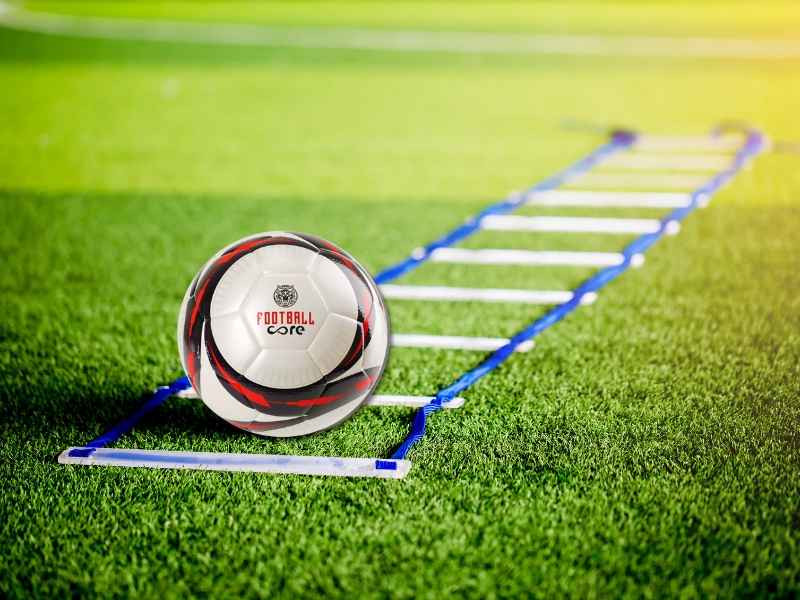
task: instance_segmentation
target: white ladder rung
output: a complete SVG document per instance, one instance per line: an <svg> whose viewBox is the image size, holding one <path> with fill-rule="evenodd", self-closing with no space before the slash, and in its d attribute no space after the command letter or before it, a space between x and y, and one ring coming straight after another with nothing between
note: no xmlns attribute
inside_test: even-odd
<svg viewBox="0 0 800 600"><path fill-rule="evenodd" d="M436 262L471 264L515 265L542 266L575 266L598 267L616 266L624 263L624 256L620 253L598 252L542 251L491 249L480 249L474 250L458 248L438 248L431 253L430 260Z"/></svg>
<svg viewBox="0 0 800 600"><path fill-rule="evenodd" d="M562 217L535 216L531 217L510 215L491 215L483 218L480 224L482 228L489 230L517 231L556 232L605 233L612 234L637 234L654 233L660 230L661 224L659 220L653 219Z"/></svg>
<svg viewBox="0 0 800 600"><path fill-rule="evenodd" d="M205 452L194 452L104 448L90 449L73 447L64 451L58 458L60 464L181 469L245 472L262 472L307 475L388 478L403 479L411 468L411 462L406 460L312 456L299 456ZM78 456L69 456L73 450L84 451Z"/></svg>
<svg viewBox="0 0 800 600"><path fill-rule="evenodd" d="M421 396L387 395L372 395L364 402L363 406L386 406L409 407L423 407L432 401L435 397ZM462 407L465 401L464 398L457 397L447 401L442 401L442 407L452 409Z"/></svg>
<svg viewBox="0 0 800 600"><path fill-rule="evenodd" d="M494 351L508 344L510 340L503 338L469 337L417 334L391 334L392 346L402 347L431 348L488 351ZM529 352L535 344L532 340L528 340L516 346L515 351L520 352Z"/></svg>
<svg viewBox="0 0 800 600"><path fill-rule="evenodd" d="M422 396L388 395L372 395L364 401L363 406L396 406L421 407L429 403L434 397ZM199 399L199 396L193 388L189 388L173 394L177 397L192 399ZM446 408L458 408L464 404L464 398L457 397L443 403L442 406Z"/></svg>
<svg viewBox="0 0 800 600"><path fill-rule="evenodd" d="M639 136L632 145L634 149L642 151L663 152L734 152L740 149L744 140L742 136L733 135L716 137L706 136Z"/></svg>
<svg viewBox="0 0 800 600"><path fill-rule="evenodd" d="M410 300L459 301L505 302L514 303L541 304L559 304L569 301L572 297L572 291L563 291L481 288L467 288L436 286L417 286L384 284L379 287L383 298Z"/></svg>
<svg viewBox="0 0 800 600"><path fill-rule="evenodd" d="M603 172L593 171L580 176L568 183L572 187L576 187L608 189L619 188L623 189L636 188L644 190L649 189L655 189L688 190L700 187L708 180L708 176L697 174L649 173L629 172Z"/></svg>
<svg viewBox="0 0 800 600"><path fill-rule="evenodd" d="M527 194L525 200L526 204L545 206L576 206L601 207L664 208L681 208L688 207L691 203L691 198L689 194L681 193L657 192L627 192L555 190L553 191L535 192Z"/></svg>
<svg viewBox="0 0 800 600"><path fill-rule="evenodd" d="M689 171L714 172L722 170L731 164L731 155L720 155L706 154L694 155L630 153L616 154L606 161L602 163L601 168L605 169L626 170L681 171Z"/></svg>

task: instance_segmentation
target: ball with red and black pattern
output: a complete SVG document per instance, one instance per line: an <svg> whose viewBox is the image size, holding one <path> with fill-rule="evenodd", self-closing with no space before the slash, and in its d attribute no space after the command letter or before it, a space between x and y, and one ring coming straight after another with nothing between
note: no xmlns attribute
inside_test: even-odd
<svg viewBox="0 0 800 600"><path fill-rule="evenodd" d="M217 414L235 426L263 435L284 437L311 433L332 427L352 415L375 388L389 356L389 324L385 305L372 279L355 259L333 244L315 236L289 232L270 232L243 239L223 249L203 266L188 289L181 310L178 327L179 348L184 367L201 399Z"/></svg>

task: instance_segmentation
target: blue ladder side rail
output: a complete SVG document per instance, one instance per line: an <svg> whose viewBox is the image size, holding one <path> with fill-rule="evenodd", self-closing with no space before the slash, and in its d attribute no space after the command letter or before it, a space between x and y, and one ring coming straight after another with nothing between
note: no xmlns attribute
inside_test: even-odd
<svg viewBox="0 0 800 600"><path fill-rule="evenodd" d="M429 253L438 248L451 246L478 231L479 218L491 214L504 214L516 208L522 200L522 196L514 196L490 206L469 223L461 226L430 244L425 250L425 255L417 258L410 258L380 273L375 277L375 281L380 284L397 278L409 272L427 260ZM181 377L169 385L159 388L140 409L109 430L87 444L70 452L71 457L88 457L95 449L103 447L118 440L133 429L142 418L161 404L171 395L191 387L188 377ZM611 140L601 145L589 154L560 172L529 188L523 193L550 190L591 169L614 154L630 145L635 139L635 134L623 131L612 133ZM381 463L377 468L391 468Z"/></svg>
<svg viewBox="0 0 800 600"><path fill-rule="evenodd" d="M575 289L570 300L556 307L512 337L507 344L496 351L477 367L467 372L451 385L439 391L431 402L420 409L413 420L409 435L393 455L393 459L404 459L412 446L424 436L428 416L442 408L442 403L466 389L500 365L512 355L517 345L538 335L568 315L578 307L583 296L602 288L630 268L632 257L645 252L664 236L669 222L682 220L719 190L742 170L749 161L760 153L765 143L765 137L758 131L749 130L744 144L728 167L718 173L690 194L691 202L687 207L675 209L661 221L660 229L656 232L642 235L626 247L622 252L624 260L620 265L602 269ZM388 275L395 273L396 266L383 272ZM634 137L625 146L633 144ZM408 264L408 259L398 266Z"/></svg>

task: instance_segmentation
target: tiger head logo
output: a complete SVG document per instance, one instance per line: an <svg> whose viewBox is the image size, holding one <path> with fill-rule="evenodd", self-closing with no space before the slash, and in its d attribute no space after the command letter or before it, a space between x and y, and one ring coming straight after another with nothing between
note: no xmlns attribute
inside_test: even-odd
<svg viewBox="0 0 800 600"><path fill-rule="evenodd" d="M293 285L278 285L273 295L273 297L277 305L284 308L289 308L296 304L298 297L297 291L295 289Z"/></svg>

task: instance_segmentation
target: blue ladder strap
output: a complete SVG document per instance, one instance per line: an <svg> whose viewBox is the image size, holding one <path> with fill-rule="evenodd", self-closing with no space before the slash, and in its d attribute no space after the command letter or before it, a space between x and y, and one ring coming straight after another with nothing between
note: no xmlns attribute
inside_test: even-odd
<svg viewBox="0 0 800 600"><path fill-rule="evenodd" d="M424 249L424 254L420 256L415 255L379 273L375 278L376 283L385 283L406 274L427 260L431 252L437 248L452 246L478 231L481 218L488 215L505 214L518 207L523 200L523 195L532 192L555 189L578 175L591 169L614 154L631 145L636 139L635 134L627 131L617 131L612 133L611 140L598 147L591 153L560 172L529 188L520 194L513 196L486 208L473 219L433 242ZM135 426L140 419L162 403L166 398L175 393L192 387L188 377L182 377L166 387L159 388L139 410L105 433L83 447L72 449L70 456L86 457L96 449L118 440ZM391 468L392 463L382 464L376 468Z"/></svg>
<svg viewBox="0 0 800 600"><path fill-rule="evenodd" d="M408 436L391 458L397 460L405 458L412 445L425 435L427 416L441 409L443 402L451 399L497 367L510 357L519 344L536 336L564 318L578 307L583 296L588 293L597 291L630 268L632 256L642 254L664 236L669 222L682 220L698 207L698 202L707 200L741 171L744 166L761 151L764 144L764 136L757 131L749 131L746 142L736 155L732 163L691 194L691 202L688 207L675 209L662 221L658 232L645 234L636 239L622 251L623 264L602 269L574 290L571 300L556 307L512 337L507 344L496 351L477 367L465 373L453 384L439 391L430 403L421 408L415 416Z"/></svg>
<svg viewBox="0 0 800 600"><path fill-rule="evenodd" d="M161 404L168 397L178 392L188 389L191 385L189 378L184 376L178 379L168 386L160 387L155 392L140 409L97 438L88 443L84 447L73 449L68 456L77 457L86 457L96 449L116 441L129 432L138 422L143 417Z"/></svg>
<svg viewBox="0 0 800 600"><path fill-rule="evenodd" d="M486 216L506 214L519 207L526 194L556 189L577 176L590 170L616 153L630 146L637 139L634 133L626 131L614 131L610 140L597 148L589 154L563 170L520 193L487 207L477 215L455 229L434 241L427 246L406 259L378 273L374 278L377 284L386 283L405 275L427 261L434 250L451 246L462 241L479 231L481 219Z"/></svg>

